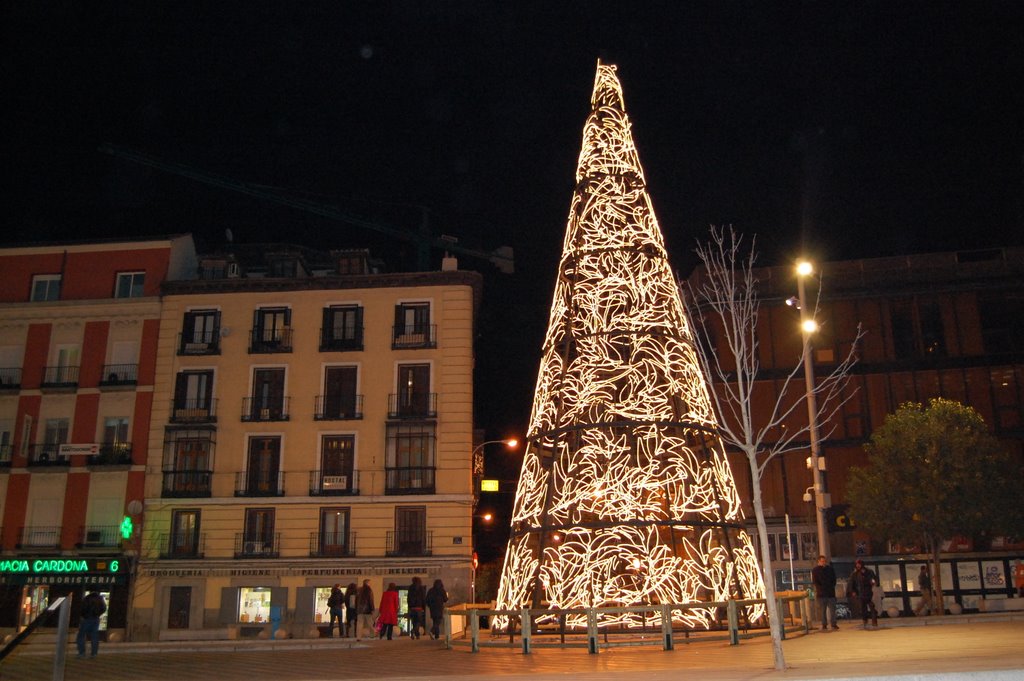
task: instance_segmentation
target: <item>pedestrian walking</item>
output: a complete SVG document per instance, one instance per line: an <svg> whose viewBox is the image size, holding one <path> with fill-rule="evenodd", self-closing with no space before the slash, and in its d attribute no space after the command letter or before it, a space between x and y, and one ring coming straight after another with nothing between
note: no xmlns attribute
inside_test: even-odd
<svg viewBox="0 0 1024 681"><path fill-rule="evenodd" d="M431 589L427 592L425 602L430 611L431 621L431 639L438 639L440 634L440 627L444 614L445 603L448 601L448 595L444 587L442 580L436 579Z"/></svg>
<svg viewBox="0 0 1024 681"><path fill-rule="evenodd" d="M102 596L97 591L90 591L84 599L81 610L79 626L76 638L77 649L79 658L85 658L85 641L87 636L91 643L91 659L98 655L100 618L106 611L106 605Z"/></svg>
<svg viewBox="0 0 1024 681"><path fill-rule="evenodd" d="M398 623L399 597L397 587L394 583L389 583L388 588L382 595L379 607L379 613L378 617L380 626L379 638L383 639L392 640L394 628Z"/></svg>
<svg viewBox="0 0 1024 681"><path fill-rule="evenodd" d="M916 616L921 616L923 612L925 614L932 615L933 604L932 581L926 565L922 565L918 577L918 588L921 594L921 599L916 607L914 611Z"/></svg>
<svg viewBox="0 0 1024 681"><path fill-rule="evenodd" d="M344 636L343 623L343 618L344 596L339 584L334 584L327 602L330 619L326 637L333 637L333 632L335 621L337 621L338 634L339 638Z"/></svg>
<svg viewBox="0 0 1024 681"><path fill-rule="evenodd" d="M357 637L357 602L358 592L357 585L353 582L348 585L345 591L344 598L345 601L346 637L353 638Z"/></svg>
<svg viewBox="0 0 1024 681"><path fill-rule="evenodd" d="M873 626L877 627L877 620L878 614L873 599L873 588L877 583L877 577L874 572L867 568L861 559L856 559L855 568L849 579L848 588L848 595L853 595L859 603L863 626L866 630L870 617Z"/></svg>
<svg viewBox="0 0 1024 681"><path fill-rule="evenodd" d="M417 640L420 636L420 627L422 626L425 634L425 622L426 590L420 578L417 576L413 578L408 591L407 602L409 610L411 626L410 631L410 637Z"/></svg>
<svg viewBox="0 0 1024 681"><path fill-rule="evenodd" d="M374 611L374 595L370 585L370 579L365 579L357 595L358 626L356 636L359 641L364 632L368 630L371 639L375 636L373 615Z"/></svg>
<svg viewBox="0 0 1024 681"><path fill-rule="evenodd" d="M837 580L834 568L826 559L825 555L819 555L817 564L812 570L812 581L815 596L821 615L821 631L827 631L831 620L831 628L834 630L838 629L836 618L836 584Z"/></svg>

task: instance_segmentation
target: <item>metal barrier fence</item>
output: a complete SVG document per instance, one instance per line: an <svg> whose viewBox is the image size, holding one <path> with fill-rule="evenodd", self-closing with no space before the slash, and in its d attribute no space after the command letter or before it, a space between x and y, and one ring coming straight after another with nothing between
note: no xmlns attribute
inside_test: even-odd
<svg viewBox="0 0 1024 681"><path fill-rule="evenodd" d="M719 640L728 640L731 645L738 645L741 638L770 635L767 626L741 620L741 607L765 603L765 598L712 602L595 608L498 610L473 603L445 610L444 617L446 647L467 646L475 653L482 647L521 647L523 654L530 654L535 647L586 647L591 654L597 654L599 649L620 646L660 645L666 650L672 650L677 643ZM782 622L783 639L790 633L808 633L811 626L810 602L807 593L777 596L778 609ZM674 612L701 609L724 613L713 626L703 630L674 624L672 616ZM644 622L650 617L652 628L628 629L598 626L603 615L620 615L626 613L640 613ZM586 629L566 626L566 616L584 616L586 621ZM488 628L482 621L486 618L488 625L496 618L506 618L505 626ZM553 616L557 617L558 624L537 624L540 618L549 619ZM453 629L453 621L459 625Z"/></svg>

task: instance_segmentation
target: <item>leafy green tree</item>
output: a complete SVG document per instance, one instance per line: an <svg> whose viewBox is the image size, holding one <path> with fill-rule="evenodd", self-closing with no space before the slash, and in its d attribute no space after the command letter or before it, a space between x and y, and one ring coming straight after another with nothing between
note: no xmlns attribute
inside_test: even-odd
<svg viewBox="0 0 1024 681"><path fill-rule="evenodd" d="M869 467L852 469L847 492L856 522L873 535L902 543L926 547L931 556L934 586L941 604L942 600L941 572L939 566L941 542L955 535L969 536L1014 534L1022 530L1019 506L1021 463L1009 455L1000 441L990 433L983 419L973 408L951 400L935 398L925 407L918 403L905 403L874 432L866 449L869 454Z"/></svg>

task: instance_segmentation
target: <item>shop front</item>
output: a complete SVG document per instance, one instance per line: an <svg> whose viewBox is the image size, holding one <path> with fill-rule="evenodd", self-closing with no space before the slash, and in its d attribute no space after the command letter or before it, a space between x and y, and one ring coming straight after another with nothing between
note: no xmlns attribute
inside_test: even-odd
<svg viewBox="0 0 1024 681"><path fill-rule="evenodd" d="M101 634L106 638L115 633L123 639L127 615L130 574L128 558L122 555L99 557L20 556L0 559L0 633L17 633L26 627L58 598L63 596L71 598L71 625L76 626L81 602L86 593L95 590L102 595L108 606L107 611L101 619ZM56 627L56 620L42 625Z"/></svg>

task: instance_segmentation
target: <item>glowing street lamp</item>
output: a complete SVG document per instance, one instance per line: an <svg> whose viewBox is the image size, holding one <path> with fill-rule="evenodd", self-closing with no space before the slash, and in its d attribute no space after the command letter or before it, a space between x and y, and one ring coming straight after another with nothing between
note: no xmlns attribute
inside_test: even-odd
<svg viewBox="0 0 1024 681"><path fill-rule="evenodd" d="M802 261L797 264L798 295L797 306L800 312L803 337L803 357L806 391L806 400L808 411L810 446L811 450L810 463L812 473L819 554L824 555L827 561L831 563L831 555L829 538L825 520L826 496L820 461L820 447L811 336L819 327L808 311L805 298L805 279L815 271L809 261ZM792 298L786 302L792 305Z"/></svg>

